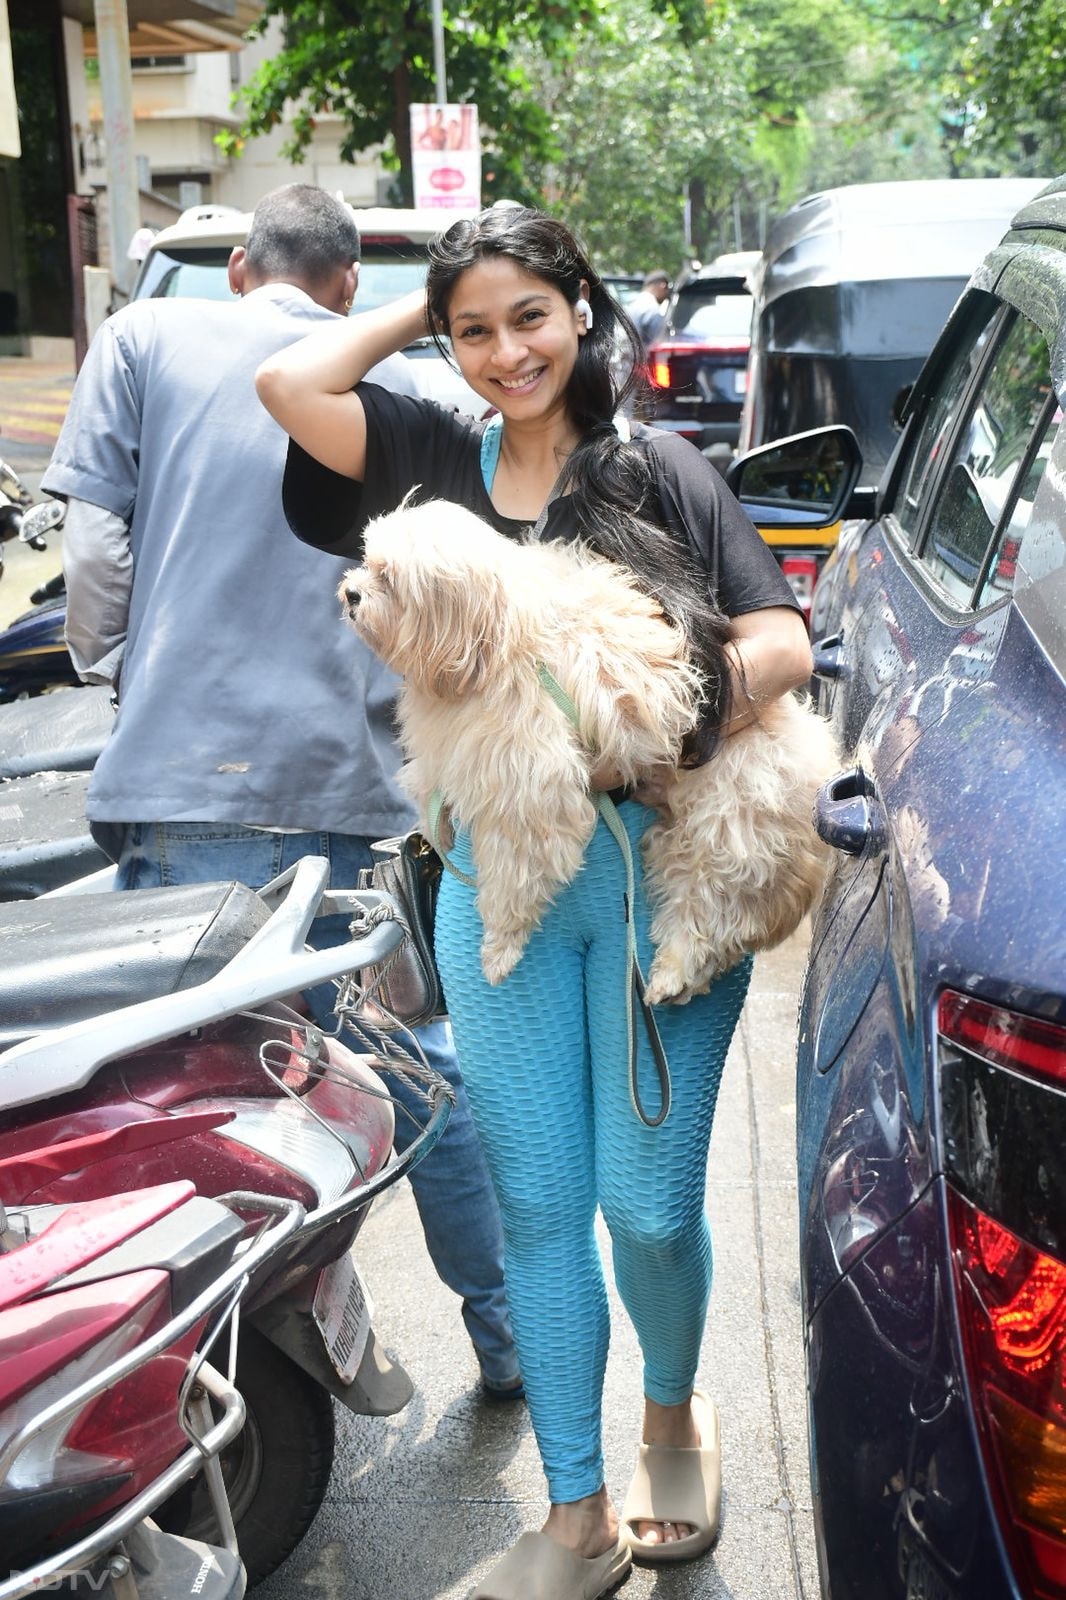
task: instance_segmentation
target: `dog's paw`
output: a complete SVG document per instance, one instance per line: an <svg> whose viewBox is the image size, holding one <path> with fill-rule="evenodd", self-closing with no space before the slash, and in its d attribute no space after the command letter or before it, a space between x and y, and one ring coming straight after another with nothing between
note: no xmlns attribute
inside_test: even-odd
<svg viewBox="0 0 1066 1600"><path fill-rule="evenodd" d="M511 940L490 942L486 939L481 948L481 965L486 980L492 985L499 985L514 969L522 955L524 944L516 940Z"/></svg>
<svg viewBox="0 0 1066 1600"><path fill-rule="evenodd" d="M691 969L691 965L680 953L661 950L654 957L645 986L645 998L650 1006L671 1003L680 1004L691 998L691 984L695 975Z"/></svg>
<svg viewBox="0 0 1066 1600"><path fill-rule="evenodd" d="M731 960L723 960L712 957L698 957L693 945L673 948L665 945L659 948L652 962L645 987L645 998L649 1004L685 1004L696 996L707 993L714 982L740 958L741 951Z"/></svg>

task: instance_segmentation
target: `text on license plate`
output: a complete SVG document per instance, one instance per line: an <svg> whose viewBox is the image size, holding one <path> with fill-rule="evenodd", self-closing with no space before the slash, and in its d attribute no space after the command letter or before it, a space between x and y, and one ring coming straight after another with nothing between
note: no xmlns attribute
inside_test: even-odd
<svg viewBox="0 0 1066 1600"><path fill-rule="evenodd" d="M321 1332L333 1366L343 1383L352 1383L364 1355L370 1329L373 1309L371 1299L354 1257L354 1250L346 1254L321 1271L313 1302L313 1316Z"/></svg>

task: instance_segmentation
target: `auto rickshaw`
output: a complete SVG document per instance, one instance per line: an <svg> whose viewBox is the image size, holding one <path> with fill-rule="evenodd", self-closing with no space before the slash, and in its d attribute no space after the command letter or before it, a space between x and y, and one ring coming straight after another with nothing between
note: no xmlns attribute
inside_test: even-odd
<svg viewBox="0 0 1066 1600"><path fill-rule="evenodd" d="M801 200L772 223L764 253L751 278L755 304L738 452L831 424L844 424L855 433L863 463L857 497L845 515L863 515L872 505L872 493L896 444L899 408L973 270L1002 235L1012 217L1044 186L1044 179L890 181L828 189ZM806 610L820 569L836 541L838 528L824 528L807 537L801 528L762 528Z"/></svg>

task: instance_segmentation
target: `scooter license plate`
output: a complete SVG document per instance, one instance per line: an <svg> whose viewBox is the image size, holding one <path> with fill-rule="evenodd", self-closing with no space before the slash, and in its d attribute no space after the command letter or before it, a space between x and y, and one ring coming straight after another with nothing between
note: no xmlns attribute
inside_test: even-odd
<svg viewBox="0 0 1066 1600"><path fill-rule="evenodd" d="M369 1292L356 1263L353 1249L323 1270L319 1277L312 1308L314 1318L321 1332L331 1361L342 1383L352 1383L363 1358L371 1325L373 1307Z"/></svg>

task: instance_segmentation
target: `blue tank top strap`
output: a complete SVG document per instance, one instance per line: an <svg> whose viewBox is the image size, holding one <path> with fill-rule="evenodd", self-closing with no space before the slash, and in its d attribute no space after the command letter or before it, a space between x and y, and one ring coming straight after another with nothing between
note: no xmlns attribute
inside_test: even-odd
<svg viewBox="0 0 1066 1600"><path fill-rule="evenodd" d="M488 419L482 435L480 449L480 461L482 476L486 491L490 494L499 459L502 440L503 416L498 413Z"/></svg>

